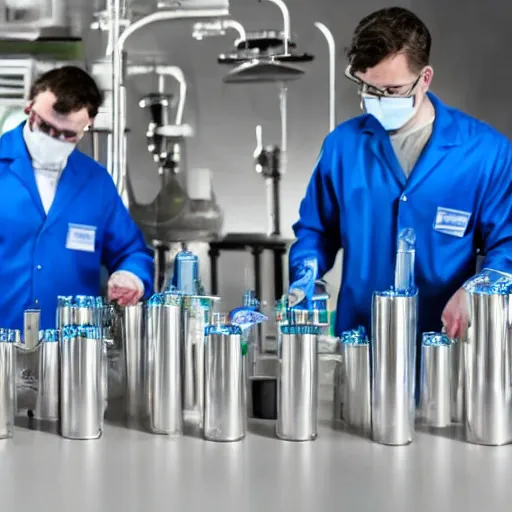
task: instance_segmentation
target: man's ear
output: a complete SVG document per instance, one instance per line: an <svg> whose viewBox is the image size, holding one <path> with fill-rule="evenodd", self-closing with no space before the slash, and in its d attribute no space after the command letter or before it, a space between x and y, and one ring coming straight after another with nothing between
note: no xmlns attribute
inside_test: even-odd
<svg viewBox="0 0 512 512"><path fill-rule="evenodd" d="M24 109L24 113L28 116L33 106L34 102L32 101L26 105Z"/></svg>

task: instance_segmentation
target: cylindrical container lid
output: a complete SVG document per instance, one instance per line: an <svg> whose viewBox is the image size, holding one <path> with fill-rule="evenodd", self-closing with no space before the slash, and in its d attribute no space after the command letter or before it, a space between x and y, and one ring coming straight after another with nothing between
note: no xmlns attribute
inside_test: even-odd
<svg viewBox="0 0 512 512"><path fill-rule="evenodd" d="M396 290L392 287L391 289L382 291L375 291L373 295L377 297L392 298L402 298L413 297L417 295L417 289L415 288L404 290Z"/></svg>
<svg viewBox="0 0 512 512"><path fill-rule="evenodd" d="M317 335L321 333L321 327L319 326L308 324L310 325L294 325L286 324L280 326L281 333L285 335Z"/></svg>
<svg viewBox="0 0 512 512"><path fill-rule="evenodd" d="M21 340L21 334L19 330L14 330L10 329L0 328L0 342L9 343L19 343Z"/></svg>

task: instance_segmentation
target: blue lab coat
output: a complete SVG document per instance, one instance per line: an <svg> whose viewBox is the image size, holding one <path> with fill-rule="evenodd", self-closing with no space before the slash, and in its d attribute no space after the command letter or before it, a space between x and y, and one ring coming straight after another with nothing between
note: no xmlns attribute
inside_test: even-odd
<svg viewBox="0 0 512 512"><path fill-rule="evenodd" d="M373 116L363 115L343 123L327 136L300 208L300 220L293 226L297 239L290 250L290 283L296 278L302 261L308 257L317 257L320 276L330 270L339 249L343 247L343 277L337 304L336 333L362 325L370 331L372 293L376 290L384 290L393 285L397 234L404 228L413 228L416 233L416 282L419 288L419 332L441 329L441 313L449 299L475 271L477 249L486 256L483 266L512 273L512 146L508 139L488 125L440 102L433 94L429 94L436 112L432 136L407 180L396 157L387 133Z"/></svg>
<svg viewBox="0 0 512 512"><path fill-rule="evenodd" d="M147 248L142 234L131 218L120 197L110 176L104 168L87 156L75 149L71 154L59 180L54 202L46 216L37 187L31 161L24 142L22 125L3 135L0 142L0 327L22 329L24 309L41 309L41 328L54 328L57 295L98 295L100 288L100 269L104 264L110 273L119 270L131 271L144 282L146 298L152 293L153 262L152 251ZM84 226L96 232L91 252L66 248L70 225Z"/></svg>

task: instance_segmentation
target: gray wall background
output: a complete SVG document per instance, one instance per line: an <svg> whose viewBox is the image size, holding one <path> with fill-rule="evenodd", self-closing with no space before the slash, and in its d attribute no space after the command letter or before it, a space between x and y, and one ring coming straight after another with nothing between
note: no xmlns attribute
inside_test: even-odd
<svg viewBox="0 0 512 512"><path fill-rule="evenodd" d="M390 3L380 0L343 1L337 0L288 0L292 29L300 48L315 55L315 61L305 66L306 75L289 86L289 110L288 171L282 183L282 220L284 235L292 237L291 225L297 218L299 205L328 126L328 54L325 39L313 25L316 20L326 23L334 33L337 43L337 117L339 123L359 113L358 99L354 85L342 77L346 63L343 52L358 21L373 10L392 5L400 5L411 9L425 21L433 36L432 64L435 70L433 90L444 101L490 123L508 136L512 135L511 101L509 93L512 76L510 63L512 3L507 0L415 0ZM211 38L198 43L191 38L191 23L180 23L155 25L134 36L127 45L131 59L138 60L155 55L164 62L182 67L188 78L189 90L185 119L197 130L187 149L189 167L209 167L213 172L214 190L225 214L224 232L264 232L266 228L264 182L254 171L252 155L255 145L255 125L262 124L265 143L280 143L280 131L278 89L272 85L224 85L221 78L229 69L217 64L217 55L228 48L236 37L233 31L223 38ZM128 89L128 119L130 127L128 162L138 202L150 202L158 192L159 182L157 171L145 146L147 119L138 106L138 99L156 88L156 80L146 77L132 79ZM221 291L227 308L237 305L247 281L245 268L250 266L250 258L241 254L228 254L221 259ZM273 4L251 0L232 0L232 15L249 30L281 27L280 12ZM340 259L328 277L336 294L340 279ZM205 251L198 245L204 261L203 279L209 284Z"/></svg>

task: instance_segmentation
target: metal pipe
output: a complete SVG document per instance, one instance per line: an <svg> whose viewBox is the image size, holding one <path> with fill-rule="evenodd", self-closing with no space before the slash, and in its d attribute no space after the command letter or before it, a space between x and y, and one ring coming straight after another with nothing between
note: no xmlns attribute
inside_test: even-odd
<svg viewBox="0 0 512 512"><path fill-rule="evenodd" d="M112 116L113 138L113 152L112 157L113 171L119 175L121 183L116 183L116 187L123 189L122 181L125 179L125 170L121 158L122 139L124 135L126 127L126 112L125 105L122 101L122 97L121 89L123 85L123 54L124 46L128 38L138 30L151 24L162 21L168 21L185 19L206 18L217 18L229 15L229 9L224 8L220 9L208 9L192 11L183 10L165 11L155 12L150 14L128 26L120 36L117 42L117 46L113 54L113 103ZM119 4L120 0L115 0L116 4Z"/></svg>
<svg viewBox="0 0 512 512"><path fill-rule="evenodd" d="M282 13L283 17L283 22L284 44L284 55L289 55L289 42L291 38L291 33L290 16L289 11L287 6L283 0L266 0L278 6Z"/></svg>
<svg viewBox="0 0 512 512"><path fill-rule="evenodd" d="M223 20L222 22L222 26L226 29L232 29L238 32L239 36L239 38L235 44L238 42L247 40L246 31L243 25L239 22L235 20L229 19L231 20Z"/></svg>
<svg viewBox="0 0 512 512"><path fill-rule="evenodd" d="M157 66L156 69L157 74L171 76L176 79L179 85L179 92L180 96L179 103L177 109L175 125L181 125L183 122L184 110L185 106L187 90L187 84L185 76L181 68L174 66Z"/></svg>
<svg viewBox="0 0 512 512"><path fill-rule="evenodd" d="M324 24L320 22L315 22L314 25L324 36L327 42L329 50L329 130L333 131L336 125L336 45L334 37L329 28Z"/></svg>
<svg viewBox="0 0 512 512"><path fill-rule="evenodd" d="M280 92L279 96L280 102L281 128L281 174L284 174L286 171L286 163L287 141L287 88L282 82L280 88Z"/></svg>

